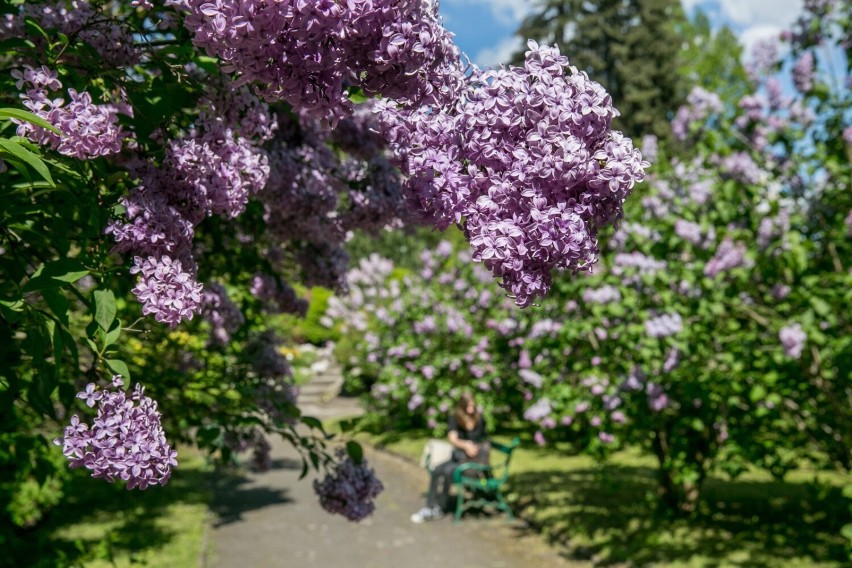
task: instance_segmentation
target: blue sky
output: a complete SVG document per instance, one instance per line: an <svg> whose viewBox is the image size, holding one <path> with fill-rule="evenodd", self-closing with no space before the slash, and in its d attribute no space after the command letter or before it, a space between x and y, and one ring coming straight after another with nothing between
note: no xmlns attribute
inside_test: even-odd
<svg viewBox="0 0 852 568"><path fill-rule="evenodd" d="M476 63L483 66L494 66L504 61L513 52L523 46L523 41L513 35L524 16L536 4L535 0L441 0L441 13L446 27L456 34L456 43ZM700 6L716 25L728 24L738 34L743 44L748 48L758 40L775 36L790 25L801 11L803 0L682 0L688 11Z"/></svg>

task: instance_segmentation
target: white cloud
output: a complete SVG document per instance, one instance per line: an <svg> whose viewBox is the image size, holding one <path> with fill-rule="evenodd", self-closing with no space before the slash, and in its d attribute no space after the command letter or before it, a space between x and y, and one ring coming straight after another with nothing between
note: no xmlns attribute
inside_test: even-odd
<svg viewBox="0 0 852 568"><path fill-rule="evenodd" d="M534 3L530 0L443 0L448 4L458 5L467 4L478 4L487 6L490 10L497 21L503 24L508 25L517 26L531 10Z"/></svg>
<svg viewBox="0 0 852 568"><path fill-rule="evenodd" d="M803 0L719 0L719 4L723 15L730 19L732 23L748 28L759 25L766 26L773 25L783 29L788 27L802 10Z"/></svg>
<svg viewBox="0 0 852 568"><path fill-rule="evenodd" d="M508 63L512 55L524 47L524 42L522 38L515 36L511 36L500 41L497 45L480 50L473 58L473 62L482 67L490 67L495 68L502 63Z"/></svg>

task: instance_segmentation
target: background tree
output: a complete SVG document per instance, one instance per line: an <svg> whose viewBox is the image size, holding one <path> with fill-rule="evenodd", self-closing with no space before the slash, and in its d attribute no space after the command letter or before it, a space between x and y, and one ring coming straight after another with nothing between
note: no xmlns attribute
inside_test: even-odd
<svg viewBox="0 0 852 568"><path fill-rule="evenodd" d="M735 102L750 92L750 81L741 60L742 48L734 32L727 25L713 31L709 18L700 10L696 10L691 18L679 22L677 28L682 38L677 67L677 72L681 79L679 85L684 91L678 93L678 100L684 100L688 90L694 85L699 85L707 90L716 93L724 102Z"/></svg>

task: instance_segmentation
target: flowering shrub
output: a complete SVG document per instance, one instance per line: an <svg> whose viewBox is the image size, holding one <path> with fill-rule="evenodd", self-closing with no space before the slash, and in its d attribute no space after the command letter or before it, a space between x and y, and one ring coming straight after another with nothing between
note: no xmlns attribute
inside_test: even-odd
<svg viewBox="0 0 852 568"><path fill-rule="evenodd" d="M425 251L421 270L398 274L387 261L372 260L356 269L351 292L330 305L330 313L358 336L341 354L350 378L369 387L374 422L436 426L442 423L460 385L472 388L489 418L506 423L522 419L538 444L562 441L601 457L626 445L640 445L659 458L662 502L680 511L694 510L702 482L714 467L735 476L754 463L781 477L804 456L814 463L848 469L852 458L847 432L852 431L848 303L852 286L849 267L850 163L852 148L843 135L850 100L848 86L833 90L820 71L820 52L808 38L821 23L820 41L830 41L833 31L848 32L849 21L830 3L809 3L802 30L790 32L792 56L786 64L778 59L779 50L762 44L751 68L755 91L730 106L712 93L697 89L673 121L674 136L685 143L677 154L649 139L643 143L657 154L657 162L635 197L625 203L624 222L616 233L602 232L604 245L593 275L576 280L554 278L552 295L530 311L509 314L488 278L477 278L477 266L454 271L436 250ZM424 177L422 205L441 198L445 218L452 222L452 176ZM463 128L428 130L437 120L420 125L422 143ZM796 76L797 91L786 92L779 86L787 69ZM497 240L471 241L485 264L485 248ZM477 201L487 208L498 187ZM419 167L421 158L409 151L410 167ZM396 298L394 287L411 292ZM495 89L505 80L495 73ZM806 52L817 62L811 71Z"/></svg>
<svg viewBox="0 0 852 568"><path fill-rule="evenodd" d="M623 202L647 165L629 141L609 128L615 110L607 94L551 48L534 46L525 68L488 72L466 67L432 0L373 1L295 0L209 3L187 0L108 2L64 0L4 3L0 23L3 106L0 110L0 169L4 189L0 207L0 357L7 364L0 373L0 443L22 454L6 454L0 486L0 510L5 511L16 486L60 474L37 441L72 416L81 389L99 413L90 427L76 415L60 443L71 466L89 468L95 476L141 489L166 483L175 458L172 442L195 443L225 461L250 448L257 467L269 467L269 435L282 435L302 452L304 468L333 465L319 421L300 413L291 370L281 350L283 314L307 314L306 285L346 290L347 255L343 246L355 231L376 232L412 221L405 197L417 196L444 166L419 164L400 173L393 164L414 148L426 112L460 127L471 139L433 140L436 150L452 156L453 214L437 201L419 201L417 213L445 228L450 222L464 226L475 252L466 261L483 261L524 306L546 293L553 269L585 270L595 258L597 229L618 221ZM351 496L332 482L321 491L325 506L357 519L370 511L379 484L369 480ZM487 347L479 338L447 366L469 367L484 385L498 367L486 359ZM439 324L463 335L470 306L484 311L489 299L466 297L468 305L438 314ZM115 375L146 378L133 394L98 387ZM361 475L356 446L350 445L337 479ZM480 113L509 124L488 144L489 129L468 120ZM521 175L529 179L521 195L506 190ZM512 103L507 92L519 87L525 98ZM393 131L391 152L383 134Z"/></svg>

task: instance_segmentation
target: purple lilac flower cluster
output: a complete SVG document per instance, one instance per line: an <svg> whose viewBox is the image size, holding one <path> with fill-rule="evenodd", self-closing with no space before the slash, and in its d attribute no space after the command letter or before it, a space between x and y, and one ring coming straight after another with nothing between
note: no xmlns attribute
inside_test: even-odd
<svg viewBox="0 0 852 568"><path fill-rule="evenodd" d="M118 106L109 104L99 105L93 104L91 96L88 92L79 93L73 89L68 89L68 101L50 94L63 88L57 73L43 66L37 69L26 65L23 71L17 70L12 71L18 89L25 89L20 95L24 105L32 112L55 126L62 134L60 135L28 122L18 121L17 134L40 144L47 145L64 155L82 159L87 159L114 154L121 152L123 140L130 136L118 123ZM126 105L121 107L129 114L130 110Z"/></svg>
<svg viewBox="0 0 852 568"><path fill-rule="evenodd" d="M290 366L286 358L279 352L278 348L282 342L272 331L266 331L247 342L243 354L258 376L264 378L290 377L292 373Z"/></svg>
<svg viewBox="0 0 852 568"><path fill-rule="evenodd" d="M714 255L706 264L704 270L704 275L714 279L719 274L733 269L745 265L746 261L745 257L746 249L745 245L741 243L735 243L731 238L726 238L720 244L716 250Z"/></svg>
<svg viewBox="0 0 852 568"><path fill-rule="evenodd" d="M70 38L82 41L94 48L103 64L113 67L122 67L132 65L139 61L139 50L135 47L131 28L111 17L109 3L91 2L84 0L62 0L54 3L38 3L32 2L22 3L19 13L6 14L0 30L0 39L27 37L26 19L32 19L44 30L55 30ZM44 41L43 36L35 35L31 39L38 44Z"/></svg>
<svg viewBox="0 0 852 568"><path fill-rule="evenodd" d="M231 301L224 286L218 283L208 283L202 293L202 314L210 322L211 328L209 344L216 346L223 346L228 344L232 334L240 328L246 320L238 306Z"/></svg>
<svg viewBox="0 0 852 568"><path fill-rule="evenodd" d="M345 2L330 0L252 0L247 2L232 0L187 0L181 4L188 10L184 25L194 34L194 43L223 61L226 71L236 73L239 83L256 83L268 100L285 100L299 112L332 124L351 113L353 108L344 88L353 83L368 93L387 96L407 103L418 104L425 101L438 101L455 96L463 79L458 50L436 16L437 2L421 0L353 0Z"/></svg>
<svg viewBox="0 0 852 568"><path fill-rule="evenodd" d="M814 68L815 64L813 51L806 51L797 59L793 67L792 72L793 82L795 87L800 93L805 94L811 91L814 85Z"/></svg>
<svg viewBox="0 0 852 568"><path fill-rule="evenodd" d="M271 151L271 181L260 197L265 209L264 217L269 231L280 241L298 241L297 258L311 283L341 289L345 288L346 256L341 246L350 231L357 230L375 231L394 224L406 216L403 206L402 185L398 171L393 168L386 157L383 142L375 130L376 124L368 106L364 106L352 117L341 121L337 130L327 133L314 120L283 118L280 126L284 135L277 140ZM366 142L343 161L333 147L347 149L356 146L359 139Z"/></svg>
<svg viewBox="0 0 852 568"><path fill-rule="evenodd" d="M660 338L670 336L681 332L683 328L683 322L679 313L672 313L670 314L664 314L650 319L645 322L645 330L648 335L653 338Z"/></svg>
<svg viewBox="0 0 852 568"><path fill-rule="evenodd" d="M520 306L527 306L549 290L553 269L590 270L598 255L597 229L601 226L614 223L622 216L622 204L636 181L642 181L647 164L629 139L609 128L617 113L607 92L584 73L572 68L557 49L530 42L524 67L486 71L474 71L457 103L447 107L429 106L410 111L385 100L377 105L383 130L396 159L408 179L406 197L423 218L442 230L453 224L461 224L474 251L473 260L483 262Z"/></svg>
<svg viewBox="0 0 852 568"><path fill-rule="evenodd" d="M838 0L805 0L803 13L796 21L790 30L783 31L780 38L791 43L795 50L806 49L824 43L830 33L838 29L843 30L842 23L846 22L846 36L842 38L841 47L848 49L852 43L848 34L848 7L845 2L838 2Z"/></svg>
<svg viewBox="0 0 852 568"><path fill-rule="evenodd" d="M583 292L583 301L588 304L607 304L620 302L622 297L618 288L610 285L606 285L598 288L586 288Z"/></svg>
<svg viewBox="0 0 852 568"><path fill-rule="evenodd" d="M786 355L794 359L800 358L807 341L807 335L802 328L800 324L796 323L781 328L779 332L779 339Z"/></svg>
<svg viewBox="0 0 852 568"><path fill-rule="evenodd" d="M675 234L679 237L695 245L701 244L704 239L701 227L698 223L696 223L682 219L678 219L675 223Z"/></svg>
<svg viewBox="0 0 852 568"><path fill-rule="evenodd" d="M670 405L670 400L662 385L650 382L645 385L645 389L647 397L649 408L655 412L660 412Z"/></svg>
<svg viewBox="0 0 852 568"><path fill-rule="evenodd" d="M357 463L340 448L336 453L338 462L322 481L316 479L313 484L315 491L319 497L320 505L327 511L334 514L340 514L352 521L359 521L372 514L375 508L374 500L384 489L380 480L376 477L373 469L368 467L367 461L363 459Z"/></svg>
<svg viewBox="0 0 852 568"><path fill-rule="evenodd" d="M286 282L269 274L257 274L253 277L250 289L251 294L265 305L265 310L274 313L292 313L305 317L308 307L308 302L298 296L293 288Z"/></svg>
<svg viewBox="0 0 852 568"><path fill-rule="evenodd" d="M750 55L750 60L746 67L751 80L756 82L771 72L778 64L780 60L780 56L778 42L774 39L766 39L756 42L752 48Z"/></svg>
<svg viewBox="0 0 852 568"><path fill-rule="evenodd" d="M131 169L138 182L128 195L120 200L125 209L125 220L112 220L105 231L115 239L115 252L134 254L134 266L130 272L141 275L140 281L134 291L143 306L143 313L155 315L156 320L174 327L202 310L201 286L196 280L196 267L192 253L193 228L208 216L215 214L232 218L244 212L249 196L263 189L270 173L266 154L244 135L253 135L259 143L271 137L274 129L271 118L265 105L252 99L247 92L230 94L230 100L245 103L242 109L230 108L228 115L235 123L227 123L217 112L215 103L209 100L194 129L186 136L170 141L160 167L151 162L131 164Z"/></svg>
<svg viewBox="0 0 852 568"><path fill-rule="evenodd" d="M692 89L687 98L687 104L681 107L678 111L672 123L672 128L675 138L680 141L684 141L688 139L690 135L690 126L694 123L702 122L712 115L719 113L723 110L722 102L718 95L697 86Z"/></svg>
<svg viewBox="0 0 852 568"><path fill-rule="evenodd" d="M76 397L85 401L90 408L98 406L97 414L90 427L75 414L65 429L63 438L55 440L55 445L60 445L72 468L84 467L92 471L92 477L105 479L110 482L121 480L126 482L128 489L145 489L153 485L165 485L170 479L172 468L177 466L176 453L167 443L161 424L156 402L144 395L144 389L138 383L129 398L125 393L121 377L117 375L112 378L112 389L99 389L92 382Z"/></svg>

